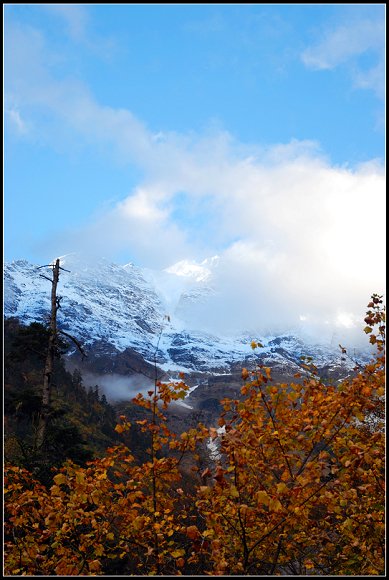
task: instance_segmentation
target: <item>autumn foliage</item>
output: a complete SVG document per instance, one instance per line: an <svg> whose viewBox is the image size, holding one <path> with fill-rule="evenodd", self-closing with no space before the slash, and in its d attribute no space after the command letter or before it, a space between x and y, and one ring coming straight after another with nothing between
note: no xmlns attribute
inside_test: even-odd
<svg viewBox="0 0 389 580"><path fill-rule="evenodd" d="M365 330L376 350L371 362L362 368L355 366L353 375L337 385L319 379L314 364L302 365L303 383L273 384L270 368L258 367L251 371L243 369L242 401L225 399L218 430L201 425L178 436L170 431L163 413L171 401L185 396L188 389L184 383L157 383L147 399L139 394L134 402L150 411L150 418L140 422L143 430L151 435L150 461L135 466L130 450L123 446L108 449L105 458L88 463L84 469L68 461L53 474L53 484L49 490L35 481L30 473L16 466L5 465L5 575L121 575L125 574L294 575L379 575L384 573L384 499L385 447L384 423L380 420L385 382L385 309L379 296L373 295L365 321ZM196 472L197 449L210 438L220 444L220 461L201 472ZM194 491L184 482L182 466L186 457L193 457L193 475L199 479ZM119 433L132 428L123 415L116 429Z"/></svg>

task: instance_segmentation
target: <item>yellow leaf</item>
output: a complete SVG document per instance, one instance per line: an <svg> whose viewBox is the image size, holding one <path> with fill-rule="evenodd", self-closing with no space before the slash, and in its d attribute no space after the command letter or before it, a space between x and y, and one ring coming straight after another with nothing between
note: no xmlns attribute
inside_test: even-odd
<svg viewBox="0 0 389 580"><path fill-rule="evenodd" d="M92 500L95 505L98 505L100 500L99 499L100 494L99 493L97 490L93 490L91 494L91 496Z"/></svg>
<svg viewBox="0 0 389 580"><path fill-rule="evenodd" d="M133 522L132 522L135 529L135 530L139 531L139 530L143 529L145 523L145 519L143 516L139 516L134 519Z"/></svg>
<svg viewBox="0 0 389 580"><path fill-rule="evenodd" d="M101 562L99 560L95 560L89 563L89 567L91 571L99 571L99 570L101 566Z"/></svg>
<svg viewBox="0 0 389 580"><path fill-rule="evenodd" d="M352 531L353 527L353 523L351 519L350 518L346 518L348 519L343 523L343 527L346 527L350 530L348 531Z"/></svg>
<svg viewBox="0 0 389 580"><path fill-rule="evenodd" d="M210 487L206 486L200 486L199 492L198 492L201 498L209 498L212 494L212 490Z"/></svg>
<svg viewBox="0 0 389 580"><path fill-rule="evenodd" d="M278 493L282 493L286 490L288 489L286 485L284 484L286 483L281 483L277 484L277 491Z"/></svg>
<svg viewBox="0 0 389 580"><path fill-rule="evenodd" d="M380 397L380 396L384 395L385 391L384 387L381 387L376 390L376 395Z"/></svg>
<svg viewBox="0 0 389 580"><path fill-rule="evenodd" d="M269 509L273 510L274 511L280 511L282 508L282 506L280 502L277 498L274 498L270 500L269 505Z"/></svg>
<svg viewBox="0 0 389 580"><path fill-rule="evenodd" d="M269 499L270 499L266 491L260 491L258 492L257 492L256 496L258 503L265 504L263 505L268 505L269 503Z"/></svg>
<svg viewBox="0 0 389 580"><path fill-rule="evenodd" d="M235 486L231 486L231 492L230 492L232 497L239 497L239 493L236 488Z"/></svg>
<svg viewBox="0 0 389 580"><path fill-rule="evenodd" d="M117 431L120 435L124 430L124 428L120 425L119 424L115 427L115 431Z"/></svg>
<svg viewBox="0 0 389 580"><path fill-rule="evenodd" d="M66 478L64 474L62 472L54 477L54 480L57 486L62 484L65 483L66 483Z"/></svg>

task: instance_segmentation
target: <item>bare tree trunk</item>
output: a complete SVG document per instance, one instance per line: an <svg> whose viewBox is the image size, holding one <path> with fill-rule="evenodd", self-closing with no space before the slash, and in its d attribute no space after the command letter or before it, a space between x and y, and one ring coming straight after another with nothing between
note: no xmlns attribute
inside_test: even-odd
<svg viewBox="0 0 389 580"><path fill-rule="evenodd" d="M58 258L53 269L53 274L51 299L50 333L46 360L44 377L42 401L41 422L37 436L37 447L41 449L41 454L44 454L43 444L49 423L50 417L50 409L52 386L53 365L55 350L55 344L57 335L56 322L56 316L59 305L56 295L56 290L59 277L60 260Z"/></svg>

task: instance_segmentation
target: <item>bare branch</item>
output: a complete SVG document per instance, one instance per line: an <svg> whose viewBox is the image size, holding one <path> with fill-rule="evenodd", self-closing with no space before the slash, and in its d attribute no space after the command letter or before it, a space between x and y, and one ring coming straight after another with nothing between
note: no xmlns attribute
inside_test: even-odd
<svg viewBox="0 0 389 580"><path fill-rule="evenodd" d="M67 333L59 329L57 329L57 331L70 339L74 342L81 353L82 357L82 360L85 360L83 359L88 357L87 356L84 351L82 346L74 337Z"/></svg>

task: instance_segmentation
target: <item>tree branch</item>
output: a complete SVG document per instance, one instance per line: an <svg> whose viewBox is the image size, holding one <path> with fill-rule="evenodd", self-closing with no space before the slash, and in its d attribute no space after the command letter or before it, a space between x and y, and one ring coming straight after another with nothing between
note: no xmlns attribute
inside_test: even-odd
<svg viewBox="0 0 389 580"><path fill-rule="evenodd" d="M82 356L82 360L85 360L83 359L88 357L87 356L84 351L82 345L72 336L65 332L61 330L57 329L57 333L58 332L71 339L76 345Z"/></svg>

